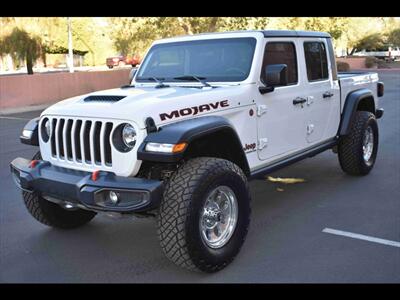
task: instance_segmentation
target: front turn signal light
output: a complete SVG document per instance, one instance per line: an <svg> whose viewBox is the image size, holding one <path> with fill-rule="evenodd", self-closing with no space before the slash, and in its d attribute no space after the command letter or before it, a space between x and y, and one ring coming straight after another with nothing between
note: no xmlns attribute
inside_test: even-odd
<svg viewBox="0 0 400 300"><path fill-rule="evenodd" d="M172 153L177 153L181 152L186 148L187 144L188 143L178 143L180 144L175 144L172 149Z"/></svg>
<svg viewBox="0 0 400 300"><path fill-rule="evenodd" d="M181 152L186 148L187 144L187 143L170 144L150 142L146 144L145 150L149 152L169 153L177 153Z"/></svg>

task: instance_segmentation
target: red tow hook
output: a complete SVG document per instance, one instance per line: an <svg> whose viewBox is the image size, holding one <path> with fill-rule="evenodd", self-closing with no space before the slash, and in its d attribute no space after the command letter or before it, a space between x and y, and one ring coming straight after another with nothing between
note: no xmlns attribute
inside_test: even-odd
<svg viewBox="0 0 400 300"><path fill-rule="evenodd" d="M37 160L32 160L29 164L29 168L33 168L41 161Z"/></svg>
<svg viewBox="0 0 400 300"><path fill-rule="evenodd" d="M100 170L97 170L93 172L91 178L93 181L97 181L97 180L99 176Z"/></svg>

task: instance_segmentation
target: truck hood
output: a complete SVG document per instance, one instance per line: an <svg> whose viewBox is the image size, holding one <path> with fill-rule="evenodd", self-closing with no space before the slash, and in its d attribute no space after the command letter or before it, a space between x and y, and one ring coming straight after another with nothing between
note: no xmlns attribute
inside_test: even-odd
<svg viewBox="0 0 400 300"><path fill-rule="evenodd" d="M154 86L129 88L121 89L121 88L99 91L67 99L59 102L51 106L41 113L44 115L67 116L77 117L128 120L135 122L141 129L145 128L145 118L152 117L157 125L166 124L172 121L172 118L163 118L159 115L166 114L171 115L171 112L183 110L184 114L177 116L181 119L195 115L206 114L216 110L231 108L235 106L236 99L242 99L242 105L245 105L240 94L245 93L249 86L247 83L247 89L245 85L238 85L220 86L212 88L174 86L163 88L155 88ZM215 105L208 109L201 110L195 109L202 105L208 105L213 104L223 101L229 105ZM103 97L92 97L94 96L105 96ZM109 97L111 96L121 96L119 97ZM189 109L192 113L189 115Z"/></svg>

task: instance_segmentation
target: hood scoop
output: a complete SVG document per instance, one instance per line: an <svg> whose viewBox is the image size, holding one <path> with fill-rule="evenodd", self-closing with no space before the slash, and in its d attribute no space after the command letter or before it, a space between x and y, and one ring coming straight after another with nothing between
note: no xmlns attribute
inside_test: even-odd
<svg viewBox="0 0 400 300"><path fill-rule="evenodd" d="M93 101L102 102L117 102L126 97L127 96L111 95L92 95L83 99L84 102L95 102Z"/></svg>

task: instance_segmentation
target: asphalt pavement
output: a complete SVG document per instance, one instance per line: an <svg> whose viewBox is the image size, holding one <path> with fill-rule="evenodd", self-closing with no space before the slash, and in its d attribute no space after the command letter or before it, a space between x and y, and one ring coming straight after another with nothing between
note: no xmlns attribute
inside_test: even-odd
<svg viewBox="0 0 400 300"><path fill-rule="evenodd" d="M19 143L19 136L24 124L30 119L39 115L39 111L0 116L0 282L81 283L104 282L153 283L157 282L224 283L250 282L259 283L400 283L400 87L400 72L378 72L385 85L385 96L380 99L385 112L383 118L379 120L380 142L376 164L371 173L364 177L353 177L342 173L336 155L330 151L300 162L269 175L276 177L293 177L306 179L304 183L290 184L271 183L266 180L257 180L250 183L252 194L252 215L249 233L241 251L232 264L220 272L212 274L193 273L177 267L164 256L158 243L155 220L151 219L114 219L104 216L98 216L91 222L83 227L68 231L49 228L39 223L31 217L24 206L20 192L15 186L9 173L9 163L16 156L31 158L38 149ZM344 235L331 234L339 231L349 233ZM358 234L367 238L357 238Z"/></svg>

